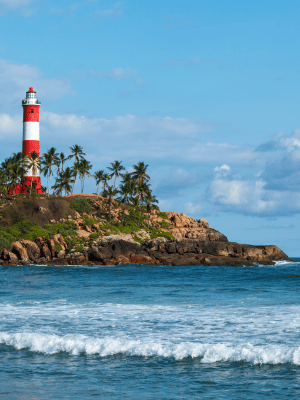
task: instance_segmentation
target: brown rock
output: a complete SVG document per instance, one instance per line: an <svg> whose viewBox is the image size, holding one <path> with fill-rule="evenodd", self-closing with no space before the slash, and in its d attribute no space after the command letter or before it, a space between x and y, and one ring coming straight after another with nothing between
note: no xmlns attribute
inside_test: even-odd
<svg viewBox="0 0 300 400"><path fill-rule="evenodd" d="M28 262L29 260L29 258L26 250L19 241L17 241L12 243L12 252L17 255L18 259L19 259L24 262Z"/></svg>
<svg viewBox="0 0 300 400"><path fill-rule="evenodd" d="M49 239L47 242L48 247L51 252L51 256L54 257L56 252L55 247L55 243L53 239Z"/></svg>
<svg viewBox="0 0 300 400"><path fill-rule="evenodd" d="M8 252L7 262L8 261L10 262L8 263L14 264L18 264L19 261L17 255L12 252Z"/></svg>
<svg viewBox="0 0 300 400"><path fill-rule="evenodd" d="M35 261L40 258L40 251L39 247L35 242L27 240L24 240L20 241L22 244L26 249L28 256L30 260Z"/></svg>
<svg viewBox="0 0 300 400"><path fill-rule="evenodd" d="M41 252L42 256L46 258L46 260L50 260L51 259L51 255L52 255L51 251L48 246L47 243L44 243L41 248Z"/></svg>

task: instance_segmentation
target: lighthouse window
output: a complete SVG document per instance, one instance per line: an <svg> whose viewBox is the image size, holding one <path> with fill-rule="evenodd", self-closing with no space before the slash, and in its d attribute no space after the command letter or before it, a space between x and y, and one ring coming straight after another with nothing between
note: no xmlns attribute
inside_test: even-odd
<svg viewBox="0 0 300 400"><path fill-rule="evenodd" d="M34 113L34 110L32 109L29 111L32 113Z"/></svg>

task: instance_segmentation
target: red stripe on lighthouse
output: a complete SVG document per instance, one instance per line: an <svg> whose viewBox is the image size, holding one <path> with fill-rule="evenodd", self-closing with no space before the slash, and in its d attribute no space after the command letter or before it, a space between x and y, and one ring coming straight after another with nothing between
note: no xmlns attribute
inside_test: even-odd
<svg viewBox="0 0 300 400"><path fill-rule="evenodd" d="M38 153L39 154L40 145L39 141L31 140L24 140L23 143L23 156L30 156L30 152L31 153L34 151Z"/></svg>
<svg viewBox="0 0 300 400"><path fill-rule="evenodd" d="M27 122L31 121L35 122L39 122L39 105L24 105L23 108L23 122Z"/></svg>

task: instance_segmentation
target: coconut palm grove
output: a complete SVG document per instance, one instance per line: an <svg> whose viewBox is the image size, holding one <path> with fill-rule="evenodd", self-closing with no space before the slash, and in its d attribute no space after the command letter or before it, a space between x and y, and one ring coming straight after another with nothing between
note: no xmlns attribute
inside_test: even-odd
<svg viewBox="0 0 300 400"><path fill-rule="evenodd" d="M109 208L108 218L111 223L111 207L114 200L123 207L122 224L124 224L124 214L127 206L137 211L138 226L140 223L140 216L139 212L143 209L149 213L152 207L158 208L156 205L158 202L150 187L150 177L147 173L148 166L143 162L139 162L133 166L133 172L127 172L121 161L114 161L105 169L92 172L92 164L86 159L82 147L76 144L70 148L70 154L66 156L63 152L59 153L54 147L48 149L40 159L35 151L24 157L21 152L17 153L13 153L11 157L7 158L1 163L0 174L0 187L2 198L11 195L22 197L40 197L35 187L35 183L32 179L30 186L27 189L27 193L15 195L15 188L21 184L25 174L28 169L32 169L34 174L39 170L45 179L46 185L42 187L44 194L41 196L62 197L66 197L74 194L75 183L79 178L81 190L80 194L83 195L86 176L92 176L95 180L95 191L94 195L100 196L107 201ZM120 184L116 187L117 178ZM147 224L149 227L149 220Z"/></svg>

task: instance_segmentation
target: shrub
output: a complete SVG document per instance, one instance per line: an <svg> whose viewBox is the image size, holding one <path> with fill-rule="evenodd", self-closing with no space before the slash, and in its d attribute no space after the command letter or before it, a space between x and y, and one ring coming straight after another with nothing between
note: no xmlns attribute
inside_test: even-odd
<svg viewBox="0 0 300 400"><path fill-rule="evenodd" d="M75 252L82 252L83 251L83 247L84 246L80 245L75 248Z"/></svg>
<svg viewBox="0 0 300 400"><path fill-rule="evenodd" d="M162 221L161 223L161 227L164 229L168 229L170 227L170 223L165 221Z"/></svg>
<svg viewBox="0 0 300 400"><path fill-rule="evenodd" d="M70 202L70 207L76 211L81 214L85 212L87 213L91 212L91 204L89 200L85 198L76 198Z"/></svg>
<svg viewBox="0 0 300 400"><path fill-rule="evenodd" d="M22 239L29 240L33 240L39 237L44 236L49 239L49 235L47 231L41 227L33 224L27 221L23 221L12 225L8 227L4 227L0 228L0 235L4 237L11 242L14 240Z"/></svg>
<svg viewBox="0 0 300 400"><path fill-rule="evenodd" d="M96 222L93 218L89 218L85 217L83 219L85 224L89 226L91 226L95 224Z"/></svg>
<svg viewBox="0 0 300 400"><path fill-rule="evenodd" d="M102 234L100 233L92 233L89 235L89 239L96 239L102 236Z"/></svg>
<svg viewBox="0 0 300 400"><path fill-rule="evenodd" d="M9 250L11 249L11 245L9 240L3 236L1 234L0 239L0 252L1 252L5 249Z"/></svg>
<svg viewBox="0 0 300 400"><path fill-rule="evenodd" d="M34 240L38 237L40 237L45 236L48 240L49 238L49 234L46 230L39 226L35 225L29 229L25 235L22 235L22 239L29 240Z"/></svg>
<svg viewBox="0 0 300 400"><path fill-rule="evenodd" d="M73 236L77 233L75 232L77 227L75 223L72 221L67 221L66 223L48 224L45 225L45 229L47 229L47 231L53 234L59 233L63 235L61 236Z"/></svg>
<svg viewBox="0 0 300 400"><path fill-rule="evenodd" d="M166 213L164 212L159 212L158 211L157 216L161 218L169 220L168 219L168 217Z"/></svg>
<svg viewBox="0 0 300 400"><path fill-rule="evenodd" d="M143 240L141 238L137 237L133 237L133 240L138 243L143 244Z"/></svg>
<svg viewBox="0 0 300 400"><path fill-rule="evenodd" d="M153 233L150 234L150 238L153 239L160 237L163 237L169 239L175 239L173 235L169 232L160 231L159 229L152 228L149 230Z"/></svg>
<svg viewBox="0 0 300 400"><path fill-rule="evenodd" d="M57 243L55 243L55 250L58 252L62 250L62 247Z"/></svg>

